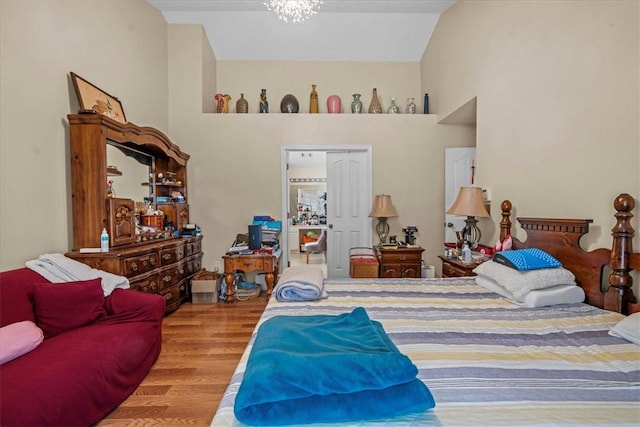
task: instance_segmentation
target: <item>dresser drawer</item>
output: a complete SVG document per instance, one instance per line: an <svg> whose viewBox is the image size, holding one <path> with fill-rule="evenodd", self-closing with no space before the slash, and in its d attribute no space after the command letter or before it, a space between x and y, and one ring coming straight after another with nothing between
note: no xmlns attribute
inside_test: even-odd
<svg viewBox="0 0 640 427"><path fill-rule="evenodd" d="M388 263L421 263L421 253L414 252L412 253L406 253L400 252L396 253L390 252L385 252L382 256L383 262Z"/></svg>
<svg viewBox="0 0 640 427"><path fill-rule="evenodd" d="M447 262L443 262L442 267L443 273L443 277L457 277L474 276L477 275L470 270L471 269L466 269L460 268L452 264Z"/></svg>
<svg viewBox="0 0 640 427"><path fill-rule="evenodd" d="M196 241L198 242L193 242L186 245L186 257L199 253L201 250L201 241Z"/></svg>
<svg viewBox="0 0 640 427"><path fill-rule="evenodd" d="M201 257L199 256L195 258L188 260L185 264L184 269L183 278L191 276L193 274L197 273L201 268Z"/></svg>
<svg viewBox="0 0 640 427"><path fill-rule="evenodd" d="M161 250L160 255L160 265L163 266L169 265L175 263L184 258L184 254L185 250L183 245L179 245L181 246L176 246L164 249Z"/></svg>
<svg viewBox="0 0 640 427"><path fill-rule="evenodd" d="M138 275L152 270L159 265L158 260L158 256L157 252L151 252L146 254L127 258L124 259L124 274L126 277L130 277Z"/></svg>
<svg viewBox="0 0 640 427"><path fill-rule="evenodd" d="M247 271L260 270L266 270L271 271L271 269L265 268L265 263L263 257L250 258L252 257L241 257L235 260L225 259L225 271L232 271L236 269Z"/></svg>
<svg viewBox="0 0 640 427"><path fill-rule="evenodd" d="M157 293L159 288L158 283L158 276L155 274L151 276L131 283L130 282L131 289L134 290L149 293Z"/></svg>
<svg viewBox="0 0 640 427"><path fill-rule="evenodd" d="M177 284L182 278L181 269L180 267L172 268L173 269L164 270L159 273L159 290L162 290Z"/></svg>
<svg viewBox="0 0 640 427"><path fill-rule="evenodd" d="M166 311L172 311L174 305L179 305L182 299L180 288L178 285L172 287L161 290L158 294L165 298L166 304Z"/></svg>

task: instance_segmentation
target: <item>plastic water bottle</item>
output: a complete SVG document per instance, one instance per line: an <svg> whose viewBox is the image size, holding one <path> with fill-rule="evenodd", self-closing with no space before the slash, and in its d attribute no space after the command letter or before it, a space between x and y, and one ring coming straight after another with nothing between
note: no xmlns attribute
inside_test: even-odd
<svg viewBox="0 0 640 427"><path fill-rule="evenodd" d="M471 251L467 242L466 241L463 245L462 252L462 259L464 263L471 263L472 261L472 256Z"/></svg>
<svg viewBox="0 0 640 427"><path fill-rule="evenodd" d="M109 250L109 236L106 230L106 228L103 228L100 239L101 243L101 252L108 252Z"/></svg>

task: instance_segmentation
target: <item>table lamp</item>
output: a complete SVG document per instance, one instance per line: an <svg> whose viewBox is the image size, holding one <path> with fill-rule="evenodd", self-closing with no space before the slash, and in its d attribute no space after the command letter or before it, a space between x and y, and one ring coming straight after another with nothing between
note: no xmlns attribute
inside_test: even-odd
<svg viewBox="0 0 640 427"><path fill-rule="evenodd" d="M391 218L398 217L398 213L392 203L390 195L381 194L383 195L376 195L371 212L370 211L369 217L378 218L379 222L376 226L376 231L379 237L380 242L380 246L386 243L390 228L387 222L387 218Z"/></svg>
<svg viewBox="0 0 640 427"><path fill-rule="evenodd" d="M465 223L466 224L462 231L462 239L468 242L471 249L476 249L479 243L482 234L477 226L477 221L476 217L488 217L490 216L485 207L481 188L477 187L460 187L456 200L446 213L459 216L466 216Z"/></svg>

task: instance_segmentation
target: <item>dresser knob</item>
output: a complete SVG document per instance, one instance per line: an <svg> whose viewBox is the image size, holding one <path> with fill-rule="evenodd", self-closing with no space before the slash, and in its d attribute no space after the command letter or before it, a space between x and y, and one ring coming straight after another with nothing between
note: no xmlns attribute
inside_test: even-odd
<svg viewBox="0 0 640 427"><path fill-rule="evenodd" d="M137 263L132 263L130 269L131 267L132 272L133 270L134 272L138 270L138 266Z"/></svg>

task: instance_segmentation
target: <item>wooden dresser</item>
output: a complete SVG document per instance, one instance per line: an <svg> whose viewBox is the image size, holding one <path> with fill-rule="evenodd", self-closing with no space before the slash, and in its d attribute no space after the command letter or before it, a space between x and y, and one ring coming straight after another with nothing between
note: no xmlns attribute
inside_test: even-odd
<svg viewBox="0 0 640 427"><path fill-rule="evenodd" d="M182 302L190 298L190 280L200 270L202 261L201 236L175 237L174 231L180 232L189 222L187 187L187 163L189 156L157 129L138 126L132 123L121 123L99 114L89 113L68 115L70 130L70 160L72 187L73 249L65 255L92 267L127 277L133 290L161 294L167 301L166 313L177 309ZM100 248L100 235L103 228L109 232L109 252L85 253L82 248ZM154 228L141 227L145 225L146 208L150 205L153 210L161 211L163 215L155 217Z"/></svg>
<svg viewBox="0 0 640 427"><path fill-rule="evenodd" d="M202 254L201 249L201 236L197 237L166 239L140 244L127 245L112 249L107 253L87 253L71 252L66 255L92 267L127 277L133 290L160 294L166 299L166 313L176 310L182 302L190 297L190 281L193 275L201 269Z"/></svg>
<svg viewBox="0 0 640 427"><path fill-rule="evenodd" d="M378 247L376 249L380 266L380 278L421 278L421 263L423 248L419 247L402 247L394 248Z"/></svg>

